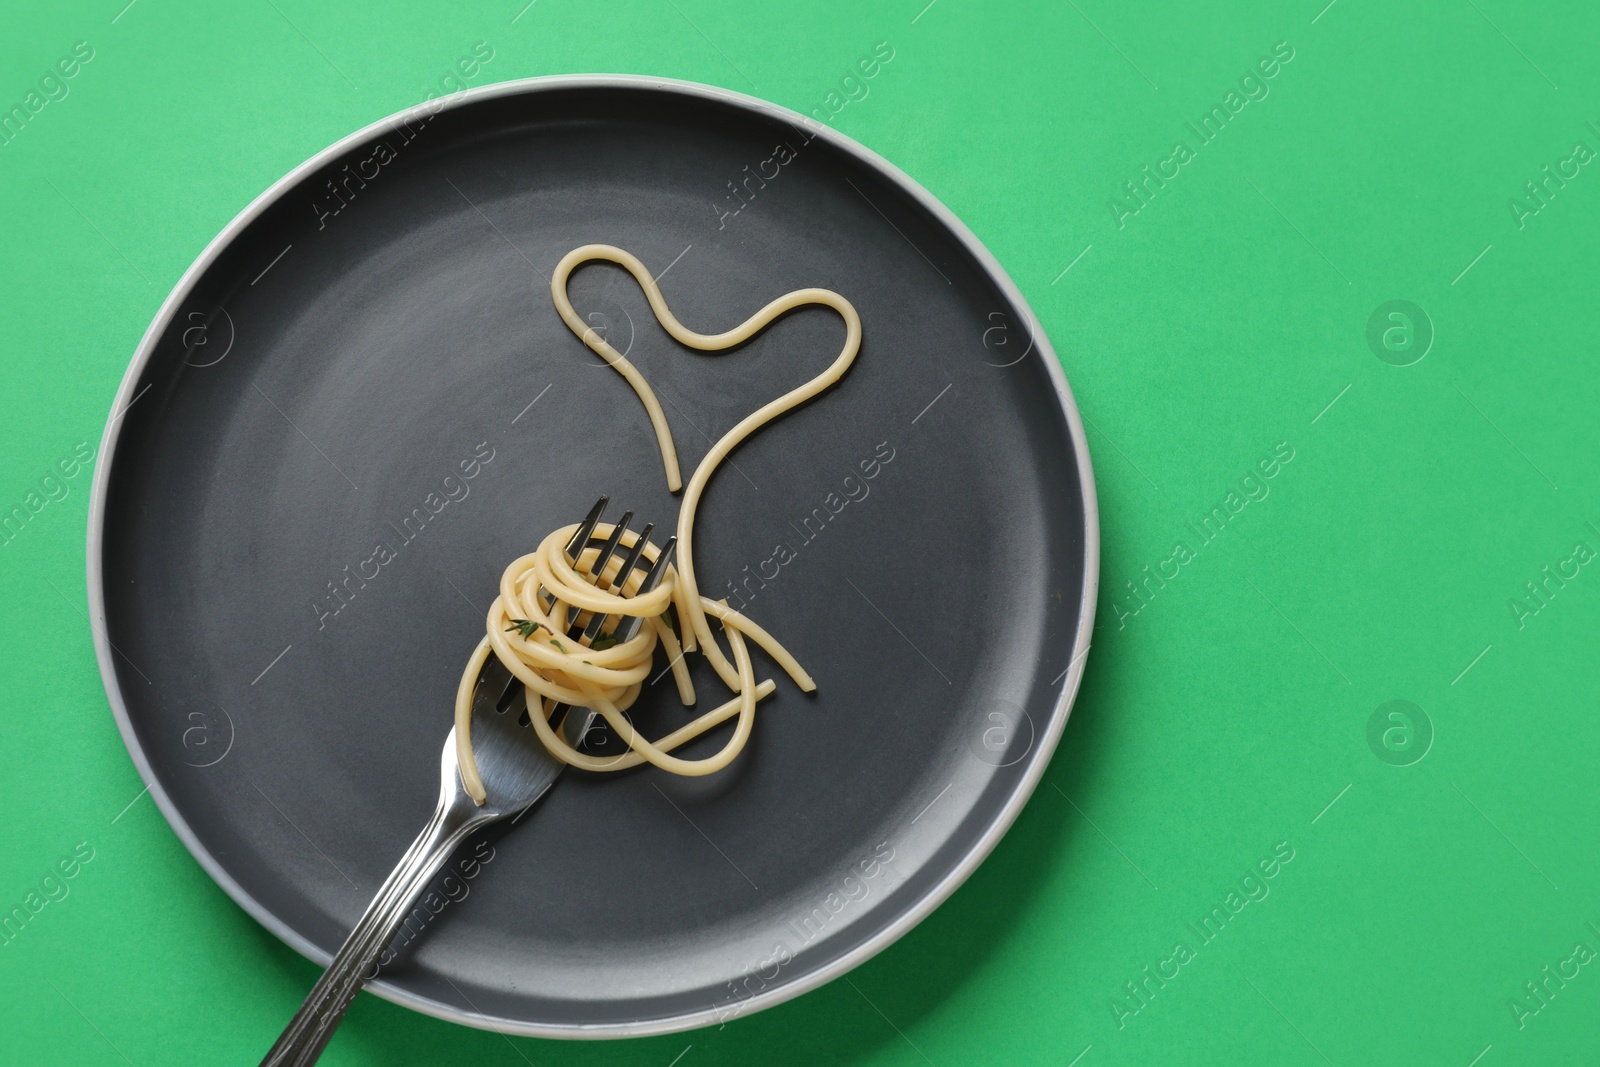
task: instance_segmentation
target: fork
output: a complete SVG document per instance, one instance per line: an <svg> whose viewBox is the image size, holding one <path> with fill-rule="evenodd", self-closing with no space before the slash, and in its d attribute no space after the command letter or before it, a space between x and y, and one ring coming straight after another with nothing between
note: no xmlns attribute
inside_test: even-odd
<svg viewBox="0 0 1600 1067"><path fill-rule="evenodd" d="M315 1063L362 986L376 974L379 960L416 901L464 838L488 824L521 815L540 799L566 767L545 749L529 726L525 687L491 654L479 674L472 703L472 747L487 796L483 806L476 805L462 785L457 764L454 726L446 737L441 758L441 793L433 816L392 871L341 948L265 1058L261 1067L298 1067ZM613 633L619 643L634 636L643 620L638 617L595 614L580 628L575 611L568 634L591 642L608 622L615 622ZM560 705L551 714L566 741L577 748L593 720L594 712ZM602 496L580 525L565 549L575 563L588 545L609 498ZM613 580L597 579L597 587L620 589L641 560L652 525L645 526ZM629 511L602 544L591 573L601 574L617 550L633 513ZM655 589L663 577L677 540L673 537L664 544L643 580L639 594Z"/></svg>

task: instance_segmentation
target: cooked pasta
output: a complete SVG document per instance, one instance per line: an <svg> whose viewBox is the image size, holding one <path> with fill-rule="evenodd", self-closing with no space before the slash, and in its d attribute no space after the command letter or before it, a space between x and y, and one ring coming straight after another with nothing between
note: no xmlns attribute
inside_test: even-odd
<svg viewBox="0 0 1600 1067"><path fill-rule="evenodd" d="M577 546L576 559L567 553L577 525L551 532L535 551L516 560L502 573L499 594L487 613L486 633L463 673L456 700L457 755L464 786L480 804L485 796L470 745L472 695L481 667L493 653L526 688L532 728L556 759L588 770L620 770L646 763L680 775L705 775L726 767L744 747L752 729L756 702L774 690L772 681L755 682L747 641L760 646L805 692L816 689L812 678L774 638L746 616L699 593L692 553L694 520L701 495L721 460L758 428L837 383L855 359L861 340L860 318L847 299L827 289L801 289L775 299L738 326L720 334L702 334L684 327L670 311L654 279L638 258L612 245L590 244L571 250L555 268L550 286L556 309L571 330L623 376L645 407L658 441L670 491L684 490L677 526L677 565L669 564L656 588L641 592L648 567L634 566L616 590L608 588L624 567L625 551L615 553L595 572L602 553L597 545ZM711 353L739 345L791 310L811 305L833 308L845 322L846 335L840 354L821 374L758 408L726 432L699 464L684 489L670 428L657 398L639 371L578 315L566 293L568 278L580 264L605 260L622 266L636 279L663 328L681 344ZM654 742L643 737L625 714L646 682L658 644L666 651L682 703L694 705L696 695L683 657L699 650L736 697ZM594 710L630 749L625 755L601 757L578 751L550 725L549 716L561 703ZM736 716L735 732L716 754L696 761L672 756L672 750ZM569 636L569 627L586 625L596 612L618 619L586 645ZM628 617L642 619L636 633L622 641L614 637ZM721 623L732 658L724 653L709 624L713 617ZM629 530L619 539L622 550L635 549L639 535ZM647 543L640 554L653 566L661 549ZM608 538L616 528L599 523L593 536ZM683 626L675 632L668 609Z"/></svg>

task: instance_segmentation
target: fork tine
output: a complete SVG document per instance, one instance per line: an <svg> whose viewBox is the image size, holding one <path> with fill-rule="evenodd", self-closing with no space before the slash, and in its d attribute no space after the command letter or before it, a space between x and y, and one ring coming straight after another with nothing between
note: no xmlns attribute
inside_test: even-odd
<svg viewBox="0 0 1600 1067"><path fill-rule="evenodd" d="M655 528L655 524L648 523L639 531L635 543L622 563L615 579L607 583L606 588L622 588L641 557L651 535Z"/></svg>
<svg viewBox="0 0 1600 1067"><path fill-rule="evenodd" d="M609 502L609 496L602 494L581 523L566 547L566 556L575 564L583 549L588 543L599 520L603 514ZM567 626L566 622L563 618L557 628L562 630Z"/></svg>
<svg viewBox="0 0 1600 1067"><path fill-rule="evenodd" d="M606 588L602 575L607 565L619 546L634 513L629 511L623 514L610 536L603 544L590 570L595 586L602 590ZM576 625L577 612L575 612L573 625L568 629L568 636L576 639L589 631ZM581 546L574 558L575 564L582 552ZM589 625L593 626L595 617L604 617L592 615Z"/></svg>
<svg viewBox="0 0 1600 1067"><path fill-rule="evenodd" d="M609 502L609 495L602 495L582 522L572 538L569 542L566 551L568 556L575 558L582 547L586 545L593 531Z"/></svg>
<svg viewBox="0 0 1600 1067"><path fill-rule="evenodd" d="M664 575L676 547L676 536L668 538L660 550L655 561L635 596L650 592L658 586ZM631 639L637 632L643 621L642 616L626 616L614 633L619 643Z"/></svg>
<svg viewBox="0 0 1600 1067"><path fill-rule="evenodd" d="M596 576L596 588L607 589L614 588L618 590L625 589L625 584L641 557L648 539L654 528L654 524L647 524L639 533L635 544L623 561L614 580L608 583L603 577ZM610 614L594 614L581 636L592 640L601 630L606 622L615 620L615 616Z"/></svg>
<svg viewBox="0 0 1600 1067"><path fill-rule="evenodd" d="M609 561L616 551L634 515L632 510L624 513L614 527L612 534L605 542L591 570L597 582Z"/></svg>

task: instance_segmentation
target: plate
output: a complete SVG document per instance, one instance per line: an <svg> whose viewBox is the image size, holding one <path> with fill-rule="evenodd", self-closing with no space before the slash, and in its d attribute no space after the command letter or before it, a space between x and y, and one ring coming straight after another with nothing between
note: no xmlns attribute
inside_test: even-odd
<svg viewBox="0 0 1600 1067"><path fill-rule="evenodd" d="M469 842L413 915L372 991L432 1015L507 1032L559 1037L641 1035L722 1022L819 986L890 944L945 899L992 849L1036 784L1061 733L1085 663L1097 580L1098 522L1085 435L1054 352L1016 288L973 235L924 189L864 147L797 113L717 88L634 77L560 77L505 83L432 101L357 132L295 169L231 222L184 275L143 338L108 419L92 505L87 564L98 657L112 711L157 805L202 866L254 918L312 960L325 964L431 810L454 690L504 566L602 494L668 529L678 513L643 409L627 386L560 323L548 292L554 263L579 243L617 243L650 266L678 318L700 331L724 330L785 291L819 285L847 295L864 320L861 356L841 384L741 445L704 494L695 555L703 591L728 598L788 645L819 683L807 697L758 654L758 675L777 678L747 749L729 769L706 778L569 772L520 825ZM572 277L574 305L642 370L662 398L687 470L742 415L827 366L843 338L832 312L804 308L730 354L680 350L622 269L594 264ZM687 721L668 680L642 695L636 716L651 729ZM696 666L699 691L723 699L713 675ZM718 730L687 754L722 744Z"/></svg>

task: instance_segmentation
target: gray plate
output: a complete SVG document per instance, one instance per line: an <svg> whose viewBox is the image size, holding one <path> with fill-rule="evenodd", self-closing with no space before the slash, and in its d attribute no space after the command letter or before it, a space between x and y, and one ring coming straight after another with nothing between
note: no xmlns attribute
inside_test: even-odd
<svg viewBox="0 0 1600 1067"><path fill-rule="evenodd" d="M616 242L656 270L674 312L694 329L725 329L791 288L830 286L860 309L866 341L843 385L759 433L714 478L700 512L696 567L709 594L734 596L814 673L820 690L807 698L764 660L759 672L780 680L742 757L714 777L567 774L519 827L466 848L487 862L460 865L372 989L421 1012L503 1031L563 1037L659 1033L722 1020L815 988L884 948L942 902L994 846L1034 787L1063 728L1087 650L1097 579L1097 516L1084 433L1054 353L1016 289L971 233L907 176L859 145L794 113L734 93L661 79L562 77L495 85L422 106L356 133L297 168L242 213L187 271L144 337L113 408L96 477L88 550L89 587L104 685L131 754L165 816L208 873L254 917L309 958L325 963L431 809L454 689L504 565L604 493L670 529L677 513L640 403L557 319L547 288L554 261L580 242ZM576 306L635 360L662 397L688 471L734 420L832 361L843 333L831 311L801 310L732 354L690 354L668 339L622 270L591 265L571 285ZM685 720L667 681L641 698L637 719L654 730ZM713 675L696 668L701 691L723 699Z"/></svg>

